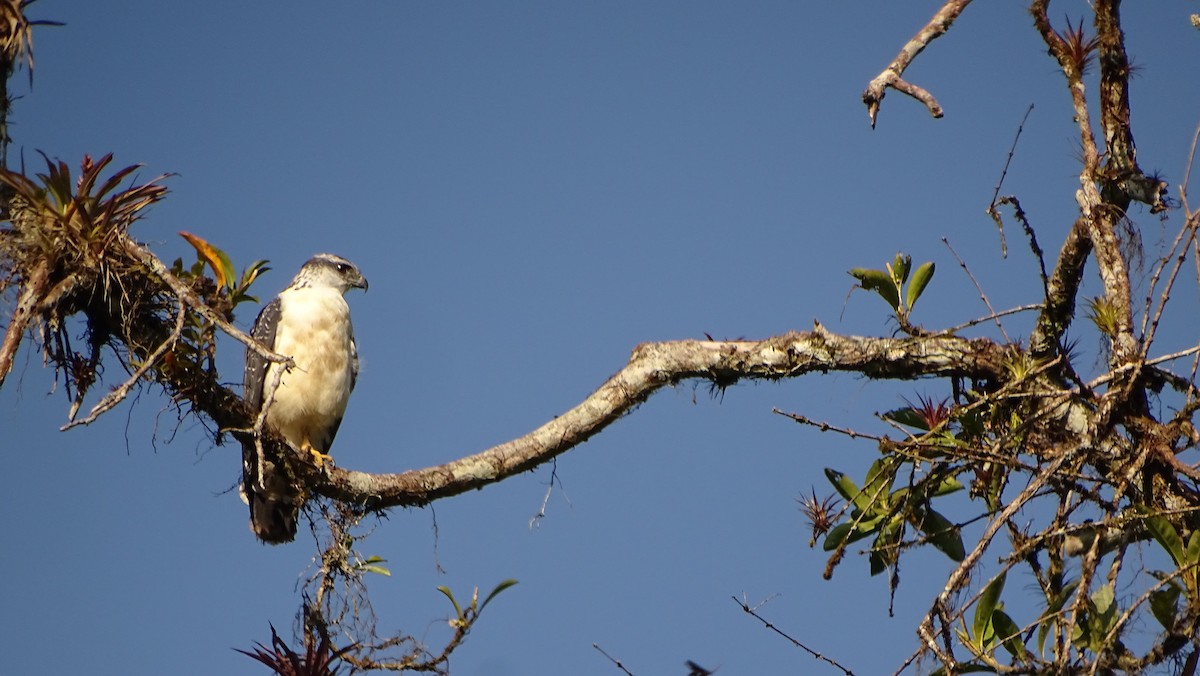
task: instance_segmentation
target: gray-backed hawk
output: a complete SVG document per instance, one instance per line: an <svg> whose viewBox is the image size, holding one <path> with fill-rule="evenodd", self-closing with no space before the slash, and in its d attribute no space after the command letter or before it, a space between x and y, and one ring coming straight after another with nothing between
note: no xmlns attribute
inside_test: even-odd
<svg viewBox="0 0 1200 676"><path fill-rule="evenodd" d="M348 304L342 295L351 288L367 289L367 282L353 262L325 252L308 259L287 288L261 310L250 335L272 351L292 358L295 366L282 372L273 396L270 389L283 365L269 362L253 349L246 349L243 397L253 413L258 414L270 399L265 421L296 447L310 454L319 465L329 459L328 452L342 420L351 392L355 386L359 363ZM243 469L242 496L249 506L251 530L264 542L275 544L291 541L296 536L298 513L305 500L301 490L271 461L260 456L253 439L243 441Z"/></svg>

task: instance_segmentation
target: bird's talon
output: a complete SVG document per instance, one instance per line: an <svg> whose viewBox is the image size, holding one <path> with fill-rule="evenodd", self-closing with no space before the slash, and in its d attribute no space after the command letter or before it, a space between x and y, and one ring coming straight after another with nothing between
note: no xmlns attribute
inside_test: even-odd
<svg viewBox="0 0 1200 676"><path fill-rule="evenodd" d="M313 462L319 469L326 469L326 465L332 466L334 462L333 458L329 455L310 448L309 451L312 457Z"/></svg>

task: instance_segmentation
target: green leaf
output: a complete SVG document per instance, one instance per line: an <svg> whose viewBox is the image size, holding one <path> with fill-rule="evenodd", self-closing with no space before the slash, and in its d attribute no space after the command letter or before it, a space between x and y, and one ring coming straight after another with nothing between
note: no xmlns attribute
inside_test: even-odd
<svg viewBox="0 0 1200 676"><path fill-rule="evenodd" d="M996 669L987 665L975 664L958 664L955 669L955 674L978 673L997 673ZM931 673L931 676L945 676L945 671L943 666Z"/></svg>
<svg viewBox="0 0 1200 676"><path fill-rule="evenodd" d="M1045 640L1051 627L1056 624L1055 618L1069 599L1073 596L1078 586L1078 582L1074 581L1064 586L1059 594L1049 603L1039 619L1038 641L1038 654L1044 654L1044 648Z"/></svg>
<svg viewBox="0 0 1200 676"><path fill-rule="evenodd" d="M986 653L977 645L964 628L959 627L955 627L955 634L961 644L968 649L971 653L977 657L981 657Z"/></svg>
<svg viewBox="0 0 1200 676"><path fill-rule="evenodd" d="M518 580L509 578L503 581L496 586L487 596L479 607L478 612L480 614L485 606L500 593L518 583Z"/></svg>
<svg viewBox="0 0 1200 676"><path fill-rule="evenodd" d="M888 561L885 557L885 554L880 551L872 550L869 555L870 575L872 576L876 576L887 570Z"/></svg>
<svg viewBox="0 0 1200 676"><path fill-rule="evenodd" d="M1023 661L1027 655L1024 643L1021 639L1021 633L1020 629L1007 613L1002 610L998 609L993 612L992 623L996 637L1000 639L1006 650L1014 657Z"/></svg>
<svg viewBox="0 0 1200 676"><path fill-rule="evenodd" d="M449 599L456 611L456 616L459 620L463 620L464 616L461 608L448 587L444 586L438 586L437 590L444 594Z"/></svg>
<svg viewBox="0 0 1200 676"><path fill-rule="evenodd" d="M1181 589L1173 584L1153 592L1150 596L1149 603L1151 611L1154 616L1165 629L1170 630L1174 627L1175 619L1178 613L1178 603L1181 593Z"/></svg>
<svg viewBox="0 0 1200 676"><path fill-rule="evenodd" d="M894 481L896 465L887 458L879 458L869 467L859 499L855 500L855 505L865 512L871 511L871 506L887 507L891 504L887 490Z"/></svg>
<svg viewBox="0 0 1200 676"><path fill-rule="evenodd" d="M268 265L269 261L265 260L258 260L247 267L243 272L239 285L240 289L244 291L250 287L258 277L271 269Z"/></svg>
<svg viewBox="0 0 1200 676"><path fill-rule="evenodd" d="M1113 607L1115 597L1113 588L1111 584L1105 584L1092 593L1090 598L1098 613L1104 614L1109 612Z"/></svg>
<svg viewBox="0 0 1200 676"><path fill-rule="evenodd" d="M1093 652L1101 652L1105 647L1105 640L1116 624L1118 607L1115 603L1114 590L1112 584L1105 584L1091 594L1090 599L1093 611L1088 614L1087 625L1086 643Z"/></svg>
<svg viewBox="0 0 1200 676"><path fill-rule="evenodd" d="M843 522L833 527L826 535L822 546L824 551L831 551L835 549L845 541L853 526L850 522Z"/></svg>
<svg viewBox="0 0 1200 676"><path fill-rule="evenodd" d="M961 562L965 557L965 550L960 530L941 514L929 508L918 527L922 532L926 534L930 543L956 562Z"/></svg>
<svg viewBox="0 0 1200 676"><path fill-rule="evenodd" d="M862 288L876 292L895 310L899 309L900 300L897 286L889 274L881 270L858 268L854 268L848 272L858 280Z"/></svg>
<svg viewBox="0 0 1200 676"><path fill-rule="evenodd" d="M1092 640L1090 629L1083 624L1076 624L1071 628L1070 635L1070 640L1073 645L1078 646L1087 647L1091 644ZM1083 620L1084 622L1089 621L1085 613Z"/></svg>
<svg viewBox="0 0 1200 676"><path fill-rule="evenodd" d="M993 615L998 606L999 598L1005 584L1006 576L1006 571L994 579L984 588L977 603L973 623L973 631L976 641L985 648L989 648L994 636L993 623Z"/></svg>
<svg viewBox="0 0 1200 676"><path fill-rule="evenodd" d="M384 566L378 564L386 563L387 560L377 555L373 555L359 562L356 568L364 572L368 572L391 577L390 570Z"/></svg>
<svg viewBox="0 0 1200 676"><path fill-rule="evenodd" d="M926 262L918 267L913 273L908 285L906 293L906 300L909 311L913 308L917 300L922 294L929 282L932 278L935 270L935 266L933 262Z"/></svg>
<svg viewBox="0 0 1200 676"><path fill-rule="evenodd" d="M882 515L873 518L840 523L828 532L822 547L826 551L832 551L844 542L848 543L863 539L875 533L884 521Z"/></svg>
<svg viewBox="0 0 1200 676"><path fill-rule="evenodd" d="M1195 565L1200 558L1200 530L1194 530L1189 538L1187 549L1185 553L1188 565Z"/></svg>
<svg viewBox="0 0 1200 676"><path fill-rule="evenodd" d="M936 485L930 494L931 497L938 497L950 494L964 489L966 487L953 476L947 476L942 478L940 482Z"/></svg>
<svg viewBox="0 0 1200 676"><path fill-rule="evenodd" d="M859 490L852 480L845 474L831 468L825 468L824 472L827 478L840 495L846 500L853 501L859 494Z"/></svg>
<svg viewBox="0 0 1200 676"><path fill-rule="evenodd" d="M891 520L884 524L874 542L869 556L870 568L870 574L874 576L883 572L896 561L898 554L897 546L900 540L902 522L897 518Z"/></svg>
<svg viewBox="0 0 1200 676"><path fill-rule="evenodd" d="M225 280L225 284L226 288L234 288L237 279L236 270L229 256L223 250L217 249L216 252L220 263L222 267L222 274Z"/></svg>
<svg viewBox="0 0 1200 676"><path fill-rule="evenodd" d="M899 288L908 278L912 260L911 256L898 252L895 257L889 271L896 287Z"/></svg>
<svg viewBox="0 0 1200 676"><path fill-rule="evenodd" d="M929 427L921 416L911 407L904 407L885 412L881 417L922 431L928 431Z"/></svg>
<svg viewBox="0 0 1200 676"><path fill-rule="evenodd" d="M1146 517L1145 523L1152 536L1164 549L1171 557L1176 566L1181 567L1185 566L1187 562L1181 539L1173 525L1164 516L1155 515Z"/></svg>

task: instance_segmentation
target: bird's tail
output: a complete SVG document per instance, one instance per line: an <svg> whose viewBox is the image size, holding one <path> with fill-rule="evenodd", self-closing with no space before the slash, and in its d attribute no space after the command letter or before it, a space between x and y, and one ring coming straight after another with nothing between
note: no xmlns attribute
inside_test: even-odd
<svg viewBox="0 0 1200 676"><path fill-rule="evenodd" d="M269 544L280 544L290 542L295 538L300 507L300 495L282 472L276 472L272 463L259 457L255 445L251 442L243 445L244 470L241 491L242 498L249 506L251 531L262 541Z"/></svg>
<svg viewBox="0 0 1200 676"><path fill-rule="evenodd" d="M250 528L259 539L268 544L282 544L294 540L297 530L298 509L291 500L284 501L272 499L251 491L248 500L250 511Z"/></svg>

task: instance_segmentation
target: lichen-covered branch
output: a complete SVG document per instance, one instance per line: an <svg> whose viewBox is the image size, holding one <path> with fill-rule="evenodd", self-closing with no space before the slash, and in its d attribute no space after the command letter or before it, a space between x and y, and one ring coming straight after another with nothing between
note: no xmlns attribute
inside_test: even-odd
<svg viewBox="0 0 1200 676"><path fill-rule="evenodd" d="M1030 338L1031 353L1039 358L1049 358L1058 353L1061 340L1075 317L1076 300L1086 264L1092 250L1086 227L1081 220L1077 220L1071 227L1057 258L1054 268L1047 281L1045 302Z"/></svg>
<svg viewBox="0 0 1200 676"><path fill-rule="evenodd" d="M1108 61L1124 60L1123 40L1109 35L1103 40L1086 38L1081 27L1073 30L1069 25L1062 35L1052 27L1047 15L1049 0L1035 0L1031 5L1035 26L1064 74L1070 94L1082 150L1082 164L1076 198L1080 211L1080 222L1086 230L1113 316L1110 339L1111 350L1110 359L1113 366L1120 366L1135 358L1139 347L1133 335L1132 306L1127 262L1124 257L1118 232L1118 225L1124 217L1128 199L1114 202L1111 195L1102 193L1100 185L1102 153L1097 144L1088 106L1083 75L1098 45ZM1126 107L1124 113L1110 111L1101 115L1103 120L1128 119L1128 96L1111 95L1102 99L1102 107L1122 101ZM1098 25L1106 22L1098 16L1107 9L1098 4L1096 8ZM1110 2L1106 8L1115 12L1116 5ZM1063 280L1077 287L1078 281ZM1120 143L1132 144L1132 137ZM1068 237L1077 237L1079 233L1072 232ZM1121 52L1119 57L1108 52ZM1111 140L1106 129L1106 140Z"/></svg>
<svg viewBox="0 0 1200 676"><path fill-rule="evenodd" d="M2 386L12 367L15 356L24 335L38 315L37 311L50 286L49 275L49 263L42 262L26 272L23 279L18 279L21 289L17 303L8 322L3 338L0 342L0 386Z"/></svg>
<svg viewBox="0 0 1200 676"><path fill-rule="evenodd" d="M989 340L942 336L897 339L841 336L817 325L813 331L787 334L760 341L714 341L692 340L643 344L634 350L628 364L577 406L522 437L441 466L397 474L374 475L337 469L325 481L314 469L305 480L313 480L313 490L328 497L379 507L420 505L483 486L536 467L582 443L624 415L660 389L688 379L706 379L722 387L746 379L774 380L833 371L852 371L874 378L912 379L927 376L953 376L996 381L1003 375L1005 348Z"/></svg>

